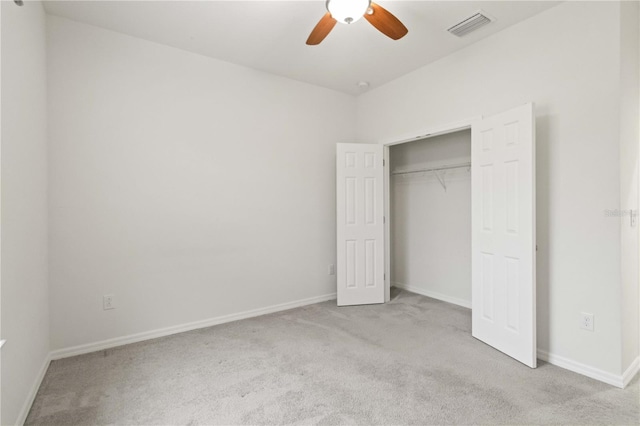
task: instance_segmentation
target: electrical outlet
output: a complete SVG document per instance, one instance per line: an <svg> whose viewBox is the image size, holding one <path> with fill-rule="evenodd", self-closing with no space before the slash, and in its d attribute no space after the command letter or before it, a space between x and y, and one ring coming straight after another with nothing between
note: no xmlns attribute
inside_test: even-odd
<svg viewBox="0 0 640 426"><path fill-rule="evenodd" d="M328 274L331 275L335 275L335 266L334 264L330 264L328 267Z"/></svg>
<svg viewBox="0 0 640 426"><path fill-rule="evenodd" d="M115 309L114 300L114 295L104 295L103 298L103 310L108 310Z"/></svg>
<svg viewBox="0 0 640 426"><path fill-rule="evenodd" d="M594 316L593 314L585 313L581 313L580 316L580 328L586 330L590 331L594 331Z"/></svg>

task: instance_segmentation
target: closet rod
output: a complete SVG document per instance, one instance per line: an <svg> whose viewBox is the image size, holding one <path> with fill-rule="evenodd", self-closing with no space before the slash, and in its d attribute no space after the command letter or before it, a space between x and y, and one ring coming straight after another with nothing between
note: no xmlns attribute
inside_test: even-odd
<svg viewBox="0 0 640 426"><path fill-rule="evenodd" d="M428 172L445 170L458 168L467 167L467 168L471 167L471 162L467 162L465 163L447 165L429 168L416 170L404 171L392 172L391 175L400 175L418 173L424 173Z"/></svg>

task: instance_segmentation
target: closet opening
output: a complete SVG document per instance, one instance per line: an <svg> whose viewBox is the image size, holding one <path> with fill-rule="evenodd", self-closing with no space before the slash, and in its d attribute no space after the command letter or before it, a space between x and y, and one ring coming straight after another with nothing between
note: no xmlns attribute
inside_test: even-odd
<svg viewBox="0 0 640 426"><path fill-rule="evenodd" d="M336 150L336 174L337 306L380 304L391 300L391 284L434 298L464 306L472 305L472 336L503 352L531 368L536 368L536 320L535 117L533 103L527 103L496 114L438 127L420 136L395 142L338 144Z"/></svg>
<svg viewBox="0 0 640 426"><path fill-rule="evenodd" d="M388 176L387 180L388 198L386 220L387 230L388 268L389 274L386 278L390 287L405 290L471 309L472 281L472 248L471 131L469 127L438 135L387 146ZM394 291L390 290L389 297L393 297Z"/></svg>

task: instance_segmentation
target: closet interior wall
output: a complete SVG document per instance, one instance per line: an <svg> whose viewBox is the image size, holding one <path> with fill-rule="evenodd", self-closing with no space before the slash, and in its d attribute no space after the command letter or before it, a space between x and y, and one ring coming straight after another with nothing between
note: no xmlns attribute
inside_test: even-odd
<svg viewBox="0 0 640 426"><path fill-rule="evenodd" d="M390 182L391 266L391 285L467 307L471 305L471 176L469 166L437 171L439 177L433 172L403 174L402 172L469 163L471 155L471 130L465 130L390 147L391 178Z"/></svg>

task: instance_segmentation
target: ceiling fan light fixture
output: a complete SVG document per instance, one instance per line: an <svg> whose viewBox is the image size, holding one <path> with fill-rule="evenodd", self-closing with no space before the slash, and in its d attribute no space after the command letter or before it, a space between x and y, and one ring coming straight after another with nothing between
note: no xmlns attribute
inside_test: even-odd
<svg viewBox="0 0 640 426"><path fill-rule="evenodd" d="M326 5L327 11L316 25L307 39L306 44L312 46L320 44L334 27L337 22L348 24L352 23L363 17L373 26L382 33L393 40L397 40L405 36L409 31L400 20L381 6L369 0L326 0Z"/></svg>
<svg viewBox="0 0 640 426"><path fill-rule="evenodd" d="M370 6L370 0L327 0L326 5L327 9L333 18L339 22L345 24L350 24L359 20L366 13Z"/></svg>

